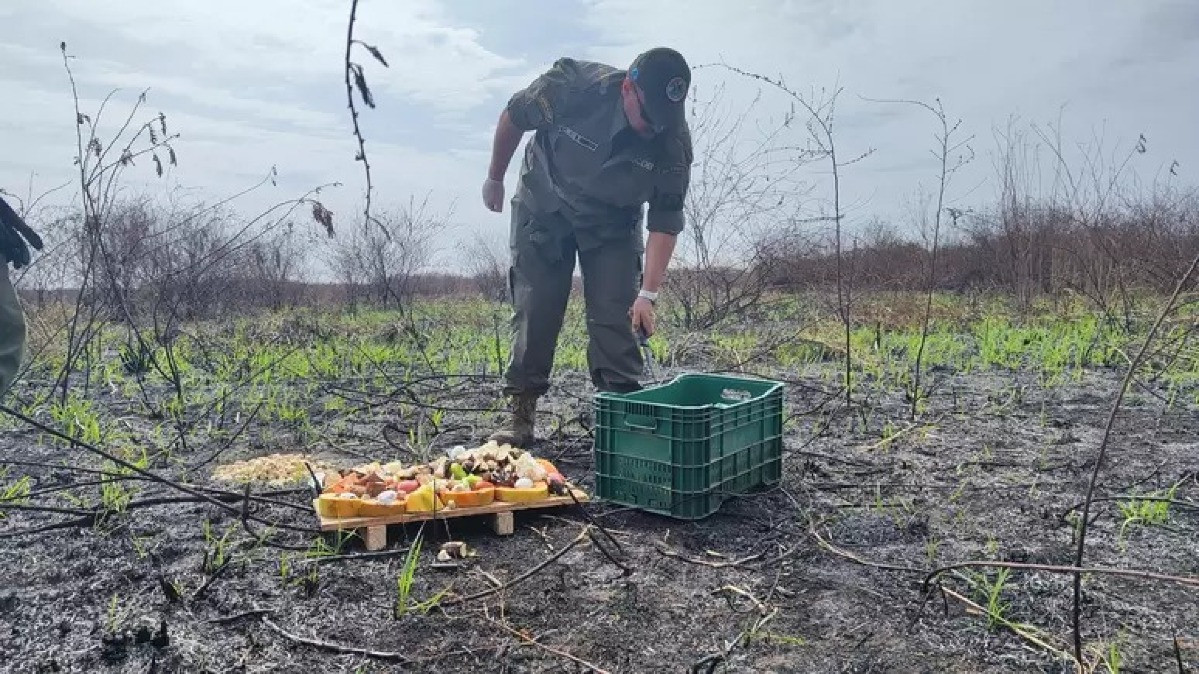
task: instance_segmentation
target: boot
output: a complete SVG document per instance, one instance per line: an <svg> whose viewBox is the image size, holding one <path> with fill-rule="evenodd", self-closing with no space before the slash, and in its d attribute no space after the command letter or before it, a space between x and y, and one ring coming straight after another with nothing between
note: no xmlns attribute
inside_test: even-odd
<svg viewBox="0 0 1199 674"><path fill-rule="evenodd" d="M489 440L501 445L508 444L515 448L526 448L534 439L534 430L536 410L538 395L522 394L513 397L511 403L512 419L508 426L497 431L490 436Z"/></svg>

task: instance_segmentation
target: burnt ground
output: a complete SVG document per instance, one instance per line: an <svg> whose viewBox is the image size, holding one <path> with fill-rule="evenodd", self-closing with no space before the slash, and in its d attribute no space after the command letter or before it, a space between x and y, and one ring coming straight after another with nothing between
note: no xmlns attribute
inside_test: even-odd
<svg viewBox="0 0 1199 674"><path fill-rule="evenodd" d="M936 590L921 610L924 572L935 566L976 559L1068 566L1073 560L1074 528L1062 515L1083 497L1119 373L1095 372L1059 388L1041 390L1032 375L1005 373L958 375L944 381L915 428L909 425L902 393L873 395L867 412L847 416L823 391L827 373L815 369L788 385L784 481L774 490L733 498L709 519L690 523L596 502L586 510L619 542L628 575L599 551L605 536L574 546L532 577L483 598L393 616L404 554L417 529L393 532L389 557L308 561L304 551L317 537L287 530L255 540L236 514L199 502L131 509L100 524L5 538L0 557L0 668L15 672L374 672L391 671L586 672L580 660L608 672L1073 672L1068 660L969 610L958 598ZM1115 649L1123 672L1178 672L1174 636L1188 671L1199 671L1199 589L1168 581L1087 574L1084 585L1084 639L1089 659ZM1194 406L1164 407L1150 392L1136 390L1118 419L1098 496L1144 494L1180 483L1174 498L1199 503L1199 417ZM519 516L515 535L497 538L482 524L454 520L448 533L479 553L455 569L432 568L445 527L428 527L410 597L420 603L449 588L449 599L481 592L512 580L568 546L585 524L579 512ZM1115 501L1095 503L1085 564L1199 577L1199 511L1175 503L1165 523L1126 526ZM1052 646L1070 649L1070 576L1020 569L1010 575L999 596L1007 618ZM541 430L554 434L538 448L588 491L593 483L585 386L576 374L561 379L550 400L556 411ZM385 407L337 443L318 442L310 450L351 465L367 454L389 459L379 435ZM58 449L31 429L0 438L0 458L99 465L80 450ZM315 521L302 510L256 502L252 515L301 527ZM8 477L30 473L37 489L89 478L70 471L15 467ZM70 516L21 511L0 520L0 533L61 521ZM970 568L942 576L945 589L985 604ZM303 644L292 636L402 655L408 664ZM295 449L246 439L221 460ZM216 545L205 537L205 519L231 561L214 579L203 565L215 566ZM179 475L186 456L153 466L162 475ZM177 492L143 483L138 499ZM462 432L437 439L439 445L480 439ZM480 414L477 435L497 416ZM351 540L341 553L357 555L362 546ZM276 497L303 505L303 492ZM886 423L898 434L882 441Z"/></svg>

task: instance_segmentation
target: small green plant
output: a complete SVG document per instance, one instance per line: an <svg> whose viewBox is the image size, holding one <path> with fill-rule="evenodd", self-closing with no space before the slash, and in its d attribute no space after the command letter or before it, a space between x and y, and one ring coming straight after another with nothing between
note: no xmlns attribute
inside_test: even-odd
<svg viewBox="0 0 1199 674"><path fill-rule="evenodd" d="M122 607L119 598L117 594L113 594L110 599L106 617L105 628L109 634L117 634L120 630L121 625L127 620L129 613L129 609Z"/></svg>
<svg viewBox="0 0 1199 674"><path fill-rule="evenodd" d="M881 440L885 443L891 440L897 434L897 430L892 421L888 420L884 425L881 432Z"/></svg>
<svg viewBox="0 0 1199 674"><path fill-rule="evenodd" d="M286 551L281 551L280 553L278 566L280 577L284 584L288 584L291 579L292 567L290 557Z"/></svg>
<svg viewBox="0 0 1199 674"><path fill-rule="evenodd" d="M317 537L305 552L304 555L308 559L340 555L345 543L357 535L355 532L338 530L333 536L335 542L331 545L325 536Z"/></svg>
<svg viewBox="0 0 1199 674"><path fill-rule="evenodd" d="M801 637L798 637L771 632L764 632L758 635L759 638L766 641L793 647L802 647L807 645L807 641Z"/></svg>
<svg viewBox="0 0 1199 674"><path fill-rule="evenodd" d="M874 490L874 497L872 509L879 513L883 513L885 509L885 504L881 495L881 486L876 483Z"/></svg>
<svg viewBox="0 0 1199 674"><path fill-rule="evenodd" d="M1082 523L1081 515L1076 511L1071 511L1064 516L1064 521L1072 526L1072 542L1076 542L1080 531Z"/></svg>
<svg viewBox="0 0 1199 674"><path fill-rule="evenodd" d="M981 596L987 612L987 629L993 630L1008 623L1006 615L1009 605L1002 601L1002 594L1011 570L1007 568L1000 568L996 573L993 581L990 573L985 572L976 575L976 581L981 590Z"/></svg>
<svg viewBox="0 0 1199 674"><path fill-rule="evenodd" d="M8 503L21 504L27 503L29 495L31 492L31 481L28 475L23 477L0 490L0 502ZM0 510L0 520L6 516L2 509Z"/></svg>
<svg viewBox="0 0 1199 674"><path fill-rule="evenodd" d="M925 547L925 553L927 562L930 567L934 566L936 561L940 542L939 540L930 537L926 542Z"/></svg>
<svg viewBox="0 0 1199 674"><path fill-rule="evenodd" d="M969 478L967 477L962 479L957 488L949 495L948 499L949 503L957 503L965 493L969 486Z"/></svg>
<svg viewBox="0 0 1199 674"><path fill-rule="evenodd" d="M232 527L228 528L219 539L215 535L210 520L206 519L202 526L203 534L206 544L204 555L203 570L207 573L212 573L224 566L229 561L228 540L233 531Z"/></svg>
<svg viewBox="0 0 1199 674"><path fill-rule="evenodd" d="M999 552L999 545L998 541L993 534L989 534L987 542L984 548L987 556L993 558L997 557Z"/></svg>
<svg viewBox="0 0 1199 674"><path fill-rule="evenodd" d="M1137 525L1152 526L1163 525L1169 521L1169 509L1181 482L1174 485L1164 493L1154 492L1141 498L1133 497L1126 501L1118 501L1117 506L1123 519L1118 536L1121 546L1125 545L1125 538L1128 527Z"/></svg>
<svg viewBox="0 0 1199 674"><path fill-rule="evenodd" d="M1109 674L1119 674L1121 670L1122 658L1120 652L1118 643L1114 640L1107 648L1103 660L1103 664L1107 667Z"/></svg>
<svg viewBox="0 0 1199 674"><path fill-rule="evenodd" d="M109 476L101 477L101 503L104 510L110 513L123 513L132 499L134 494L133 490L127 487L120 481Z"/></svg>
<svg viewBox="0 0 1199 674"><path fill-rule="evenodd" d="M150 547L147 545L147 541L153 540L153 535L138 536L136 535L131 537L131 543L138 558L141 559L146 559L149 555L151 551Z"/></svg>
<svg viewBox="0 0 1199 674"><path fill-rule="evenodd" d="M397 596L393 614L396 619L406 614L410 608L409 599L416 572L423 537L422 533L418 533L414 542L408 551L403 568L397 579Z"/></svg>

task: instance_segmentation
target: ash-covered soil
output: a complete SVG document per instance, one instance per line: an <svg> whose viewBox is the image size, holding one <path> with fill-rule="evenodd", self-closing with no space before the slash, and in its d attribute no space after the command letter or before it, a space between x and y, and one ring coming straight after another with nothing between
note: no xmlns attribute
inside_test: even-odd
<svg viewBox="0 0 1199 674"><path fill-rule="evenodd" d="M1075 527L1065 514L1083 499L1119 375L1100 371L1061 387L1044 391L1033 376L1007 373L947 375L913 426L902 393L873 394L864 409L849 414L824 392L828 373L814 370L788 379L783 483L774 488L730 499L713 517L690 523L597 502L585 509L620 546L598 531L522 582L507 584L572 543L588 521L575 509L520 515L514 536L498 537L481 521L428 525L409 597L418 607L396 616L397 582L417 527L395 531L387 545L394 555L326 560L311 554L317 536L242 520L241 513L302 528L315 525L304 490L269 497L299 506L257 502L247 511L233 498L230 511L196 501L135 508L96 524L15 536L11 533L73 519L74 515L17 511L0 520L0 669L15 672L567 672L597 670L616 672L1068 672L1074 666L1048 648L1071 649L1071 578L1066 574L1014 569L996 597L1005 618L1024 634L974 613L955 594L986 606L982 580L997 578L995 570L968 568L946 573L925 603L921 588L928 569L975 559L1064 566L1073 564ZM1199 413L1178 401L1170 410L1148 390L1136 389L1117 420L1097 496L1103 499L1175 489L1166 522L1127 522L1117 500L1097 500L1092 510L1085 565L1199 577L1199 511L1182 503L1199 503ZM1168 580L1089 574L1084 577L1083 638L1088 661L1117 652L1121 671L1166 672L1199 668L1199 589ZM588 388L577 374L560 378L540 431L549 437L535 448L589 492L593 485ZM249 434L219 458L222 462L280 451L307 451L347 464L396 458L380 437L390 409L381 405L305 448ZM0 459L100 467L99 460L82 450L56 447L32 429L0 438ZM437 447L480 441L498 415L466 412L445 417L462 428L437 438ZM72 470L12 465L7 480L31 474L35 491L95 479ZM448 538L465 541L478 552L456 568L435 568L437 548ZM151 467L158 475L179 476L192 457L176 455ZM163 486L140 482L135 500L183 494ZM55 492L30 503L78 508ZM202 480L212 466L187 482L240 492L239 488ZM495 589L498 580L504 589L481 598L450 604L454 599ZM361 554L361 543L349 541L340 554ZM493 392L488 384L475 402L485 406ZM339 653L302 640L318 640L345 650ZM96 485L76 490L96 502ZM628 569L627 573L598 549L601 545ZM427 602L444 591L442 606Z"/></svg>

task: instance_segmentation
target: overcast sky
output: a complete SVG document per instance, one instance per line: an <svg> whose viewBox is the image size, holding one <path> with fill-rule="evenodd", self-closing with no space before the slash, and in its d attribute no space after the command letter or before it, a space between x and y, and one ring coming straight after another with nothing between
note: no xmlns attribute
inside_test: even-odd
<svg viewBox="0 0 1199 674"><path fill-rule="evenodd" d="M453 208L454 236L507 230L507 216L486 212L479 197L496 116L509 95L563 54L625 66L640 50L661 44L677 47L696 65L719 61L778 77L800 91L841 86L836 130L843 158L873 149L874 153L842 175L854 222L876 215L899 218L916 185L934 180L931 118L917 110L868 102L864 98L940 99L974 139L977 158L958 178L950 197L968 206L993 196L993 130L1015 114L1027 122L1062 123L1068 144L1103 137L1108 156L1119 156L1143 133L1150 141L1133 166L1147 181L1161 175L1177 159L1176 180L1193 185L1199 160L1199 1L1013 0L1002 2L975 0L640 0L361 0L356 36L379 47L392 66L387 69L359 52L379 106L362 114L380 207L428 194L440 209ZM69 86L58 45L65 40L86 110L94 114L104 96L119 87L105 115L109 134L143 88L149 88L146 113L164 112L178 139L179 164L164 181L150 181L210 201L244 190L278 167L278 186L256 191L233 204L245 214L331 181L343 184L323 197L339 218L353 217L364 185L346 107L342 62L349 0L105 0L3 0L0 11L6 37L1 45L0 186L17 193L44 191L70 180L75 143ZM699 68L694 83L701 93L727 81L733 96L751 97L757 86L719 69ZM152 164L143 161L128 176L131 185L152 174ZM757 111L765 118L785 109L775 96ZM72 198L71 187L56 196Z"/></svg>

